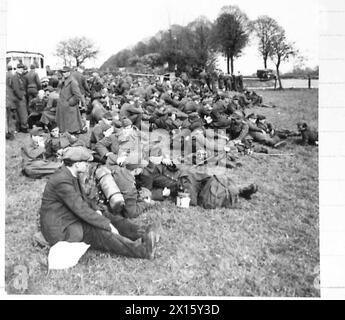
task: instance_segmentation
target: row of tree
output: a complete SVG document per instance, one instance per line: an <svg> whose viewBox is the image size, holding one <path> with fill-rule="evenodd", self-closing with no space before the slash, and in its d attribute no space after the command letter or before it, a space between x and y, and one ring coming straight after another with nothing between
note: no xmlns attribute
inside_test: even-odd
<svg viewBox="0 0 345 320"><path fill-rule="evenodd" d="M260 16L254 21L250 21L247 15L237 6L225 6L221 10L217 18L213 23L204 16L198 18L186 26L172 25L169 30L159 32L148 40L139 42L131 49L125 49L112 56L101 66L101 70L115 70L121 67L136 67L140 70L149 71L167 64L168 71L186 71L192 74L193 70L205 69L209 71L214 70L217 57L221 52L227 59L227 73L234 74L234 62L242 53L244 49L248 44L253 34L258 40L258 49L263 59L264 66L266 70L268 58L275 63L278 81L281 88L279 65L293 55L296 55L297 51L291 43L287 41L285 30L273 18L266 16ZM83 63L86 59L96 57L98 51L89 40L84 37L70 39L59 43L55 54L64 59L65 63L72 57L76 62L77 66Z"/></svg>
<svg viewBox="0 0 345 320"><path fill-rule="evenodd" d="M260 16L254 21L250 21L247 15L237 6L225 6L221 10L217 18L213 23L205 17L200 17L186 26L172 25L169 30L160 32L148 40L139 42L134 48L123 50L109 58L100 68L104 69L118 67L139 66L148 66L152 68L167 63L170 72L176 67L182 71L190 71L189 68L196 67L203 69L210 69L214 68L217 54L221 53L227 58L227 72L233 74L234 70L234 62L242 53L244 49L248 44L252 34L258 39L258 49L263 59L263 65L266 70L268 58L275 63L278 80L280 81L280 64L298 52L291 43L287 41L285 30L272 18L268 16Z"/></svg>

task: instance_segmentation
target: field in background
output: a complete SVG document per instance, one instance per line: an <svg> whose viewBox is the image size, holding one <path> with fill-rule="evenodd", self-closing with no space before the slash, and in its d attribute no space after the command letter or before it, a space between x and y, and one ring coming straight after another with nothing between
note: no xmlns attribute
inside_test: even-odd
<svg viewBox="0 0 345 320"><path fill-rule="evenodd" d="M282 81L282 85L284 89L292 89L290 88L299 89L304 89L308 88L308 79L281 79ZM244 80L244 86L250 88L255 88L255 90L261 88L274 88L275 82L275 80L264 81L260 81L256 79L252 79L248 78ZM319 84L319 80L315 79L311 79L311 88L316 89L318 88ZM277 88L279 85L277 81L277 83Z"/></svg>
<svg viewBox="0 0 345 320"><path fill-rule="evenodd" d="M161 240L158 247L156 260L151 261L125 258L90 250L83 256L78 265L67 271L52 271L47 275L46 259L48 251L32 245L31 238L36 229L36 218L46 180L31 180L21 174L20 146L28 140L27 135L18 134L15 141L7 141L6 148L6 289L8 293L46 294L145 295L196 296L267 296L312 297L320 295L317 285L319 260L318 147L302 147L292 141L278 153L292 153L296 155L276 157L264 155L246 156L241 159L243 166L227 173L242 185L256 182L260 189L251 201L241 200L237 209L206 210L199 207L180 209L170 202L159 203L155 208L145 213L135 221L145 223L156 221L161 223ZM318 116L318 90L302 90L268 91L257 91L264 96L264 103L271 103L279 106L274 109L257 108L246 111L263 114L278 127L295 131L297 122L303 120L317 128ZM18 290L18 271L23 265L29 272L27 289Z"/></svg>

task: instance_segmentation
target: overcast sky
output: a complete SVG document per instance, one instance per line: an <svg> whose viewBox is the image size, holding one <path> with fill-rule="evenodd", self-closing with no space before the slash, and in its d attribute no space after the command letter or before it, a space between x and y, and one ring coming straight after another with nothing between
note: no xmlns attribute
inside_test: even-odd
<svg viewBox="0 0 345 320"><path fill-rule="evenodd" d="M57 42L76 36L85 36L93 40L101 51L97 60L89 61L89 66L99 66L113 54L146 38L154 35L160 30L165 30L169 28L169 24L178 24L185 25L192 21L200 15L204 15L212 21L216 19L222 6L227 5L237 5L247 14L250 19L254 19L261 15L268 15L277 20L286 31L288 40L296 43L296 46L307 59L307 65L313 67L318 64L318 0L291 0L287 1L267 0L254 1L250 0L236 0L232 1L216 0L123 0L119 1L105 0L89 1L73 0L60 0L56 1L42 0L8 0L7 29L7 50L36 51L43 53L46 58L46 63L52 66L61 65L62 61L53 56ZM254 40L240 58L235 61L235 71L239 71L243 74L252 74L263 65ZM293 63L282 66L282 71L292 69ZM225 70L225 59L220 59L220 67Z"/></svg>

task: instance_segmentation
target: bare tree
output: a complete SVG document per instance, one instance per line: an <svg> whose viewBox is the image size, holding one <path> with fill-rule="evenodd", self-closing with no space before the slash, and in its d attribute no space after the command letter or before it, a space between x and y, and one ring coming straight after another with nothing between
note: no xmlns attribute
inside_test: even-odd
<svg viewBox="0 0 345 320"><path fill-rule="evenodd" d="M71 38L67 40L59 42L57 46L56 52L55 54L63 59L65 64L67 64L68 60L74 59L77 67L84 63L88 59L95 58L99 52L99 50L95 48L93 41L85 37L74 37L76 38Z"/></svg>
<svg viewBox="0 0 345 320"><path fill-rule="evenodd" d="M57 46L56 50L55 55L59 57L63 60L63 64L71 66L71 60L68 53L67 45L67 41L60 41Z"/></svg>
<svg viewBox="0 0 345 320"><path fill-rule="evenodd" d="M276 66L276 70L277 76L279 83L279 89L283 89L280 76L280 72L279 69L282 62L287 61L288 61L291 56L296 56L298 52L299 51L295 49L293 44L288 42L286 38L286 35L284 30L281 26L280 29L273 37L271 37L272 50L270 53L270 57L275 64Z"/></svg>
<svg viewBox="0 0 345 320"><path fill-rule="evenodd" d="M281 30L276 20L268 16L263 15L257 18L253 23L253 29L256 35L259 40L259 51L263 58L264 64L264 68L267 69L267 62L268 58L272 52L272 38Z"/></svg>

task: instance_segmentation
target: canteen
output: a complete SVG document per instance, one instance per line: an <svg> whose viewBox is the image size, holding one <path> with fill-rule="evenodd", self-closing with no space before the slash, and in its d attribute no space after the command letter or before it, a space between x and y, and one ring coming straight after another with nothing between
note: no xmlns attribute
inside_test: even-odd
<svg viewBox="0 0 345 320"><path fill-rule="evenodd" d="M191 202L190 194L185 192L179 192L177 196L177 200L176 203L177 207L184 208L189 208L190 200Z"/></svg>

